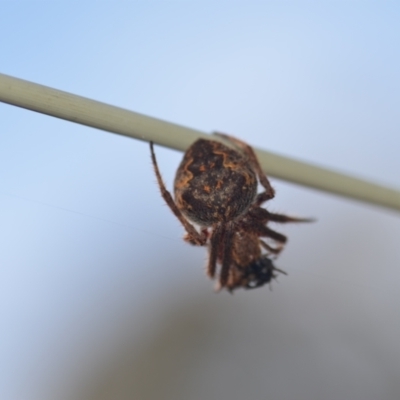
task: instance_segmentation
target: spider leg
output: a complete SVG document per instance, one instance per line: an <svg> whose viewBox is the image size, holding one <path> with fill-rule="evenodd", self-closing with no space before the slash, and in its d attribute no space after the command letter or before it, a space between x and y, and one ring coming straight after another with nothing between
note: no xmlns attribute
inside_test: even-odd
<svg viewBox="0 0 400 400"><path fill-rule="evenodd" d="M267 211L268 215L268 220L271 221L282 223L293 222L313 222L316 220L313 218L298 218L285 215L281 214L271 213Z"/></svg>
<svg viewBox="0 0 400 400"><path fill-rule="evenodd" d="M259 206L263 203L271 199L270 193L266 191L259 193L256 197L254 204L258 206Z"/></svg>
<svg viewBox="0 0 400 400"><path fill-rule="evenodd" d="M293 222L297 223L298 222L312 222L316 220L309 218L298 218L289 216L282 214L271 213L265 209L255 204L248 213L255 221L264 223L270 221L281 223Z"/></svg>
<svg viewBox="0 0 400 400"><path fill-rule="evenodd" d="M259 230L259 235L265 237L269 237L273 239L278 242L283 244L287 242L287 238L286 236L271 229L266 226L262 226L262 229Z"/></svg>
<svg viewBox="0 0 400 400"><path fill-rule="evenodd" d="M284 235L275 231L260 223L258 223L253 225L249 224L243 225L243 229L249 233L253 233L261 237L267 237L271 238L277 242L284 244L287 242L287 237Z"/></svg>
<svg viewBox="0 0 400 400"><path fill-rule="evenodd" d="M233 144L237 148L238 148L248 157L249 161L256 172L260 183L266 190L263 194L265 199L262 201L270 200L275 196L275 192L270 183L267 177L264 173L258 160L253 148L246 143L240 140L229 135L218 132L214 132L214 134L228 141Z"/></svg>
<svg viewBox="0 0 400 400"><path fill-rule="evenodd" d="M222 265L220 273L219 282L220 288L225 287L228 281L230 268L232 263L232 245L233 237L235 232L233 222L228 223L225 231L225 234L222 241L223 245L222 256Z"/></svg>
<svg viewBox="0 0 400 400"><path fill-rule="evenodd" d="M221 242L221 240L223 236L223 228L220 224L212 231L210 241L209 256L207 268L207 274L210 278L214 278L215 276L216 269L216 265L219 253L219 246Z"/></svg>
<svg viewBox="0 0 400 400"><path fill-rule="evenodd" d="M158 184L163 198L171 210L174 214L179 220L184 227L187 233L184 239L192 244L203 246L206 245L207 237L204 231L200 233L196 230L194 226L186 219L176 205L170 193L166 188L161 176L155 156L153 142L150 142L151 157L153 165L157 179Z"/></svg>
<svg viewBox="0 0 400 400"><path fill-rule="evenodd" d="M283 249L283 245L281 244L277 247L276 248L271 246L264 241L260 239L259 241L261 246L265 249L271 253L275 254L279 254Z"/></svg>

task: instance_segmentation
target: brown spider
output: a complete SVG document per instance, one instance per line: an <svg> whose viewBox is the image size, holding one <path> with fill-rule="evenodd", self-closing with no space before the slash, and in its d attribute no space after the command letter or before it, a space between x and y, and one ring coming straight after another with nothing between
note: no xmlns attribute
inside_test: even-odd
<svg viewBox="0 0 400 400"><path fill-rule="evenodd" d="M269 221L284 223L289 222L305 222L311 220L295 218L284 215L271 213L259 206L274 197L274 191L262 170L253 149L245 143L233 137L218 133L220 137L230 142L234 149L216 141L200 139L193 143L186 152L176 174L174 185L175 202L164 184L157 163L152 142L150 142L151 156L161 194L172 211L180 221L186 230L185 240L194 245L209 245L209 254L207 273L210 278L215 278L217 264L221 265L219 276L219 287L232 290L238 287L256 287L268 282L275 277L273 262L261 254L261 246L272 253L279 254L287 240L285 236L267 227ZM271 246L259 238L266 237L278 243L277 247ZM258 180L265 190L257 194ZM200 233L189 221L200 225Z"/></svg>

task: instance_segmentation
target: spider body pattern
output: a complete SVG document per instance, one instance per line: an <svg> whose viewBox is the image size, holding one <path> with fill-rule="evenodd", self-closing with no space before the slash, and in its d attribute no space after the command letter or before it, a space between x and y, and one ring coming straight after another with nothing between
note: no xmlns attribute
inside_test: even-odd
<svg viewBox="0 0 400 400"><path fill-rule="evenodd" d="M175 201L178 207L186 217L202 226L212 226L220 222L226 223L235 219L247 211L257 194L257 178L255 173L240 153L228 148L219 142L201 139L195 142L187 151L177 171L174 186Z"/></svg>
<svg viewBox="0 0 400 400"><path fill-rule="evenodd" d="M275 193L262 169L252 148L244 142L231 136L218 133L219 137L229 142L232 147L227 146L219 141L200 139L193 143L186 152L176 174L174 185L174 199L165 186L158 167L152 142L150 146L152 160L161 194L167 204L186 230L185 240L193 245L208 246L209 254L207 269L208 276L213 279L219 266L218 286L231 291L239 287L248 288L259 287L275 278L275 268L268 254L279 254L287 240L285 236L267 227L269 221L284 223L289 222L305 222L311 220L295 218L280 214L271 213L261 207L263 203L273 198ZM265 189L257 194L258 183ZM193 226L192 222L200 226L200 231ZM272 241L274 245L265 242L262 238ZM263 254L261 250L266 250L267 254Z"/></svg>

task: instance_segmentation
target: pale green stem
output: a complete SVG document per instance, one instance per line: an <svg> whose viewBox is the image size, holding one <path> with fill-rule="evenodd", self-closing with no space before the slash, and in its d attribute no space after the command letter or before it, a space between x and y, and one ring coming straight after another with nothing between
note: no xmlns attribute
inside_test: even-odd
<svg viewBox="0 0 400 400"><path fill-rule="evenodd" d="M220 140L203 132L147 116L131 111L72 94L2 74L0 74L0 101L20 107L92 127L145 141L152 141L160 145L179 150L184 151L199 137ZM400 191L385 187L320 167L255 148L256 153L265 172L270 176L331 193L397 210L400 211Z"/></svg>

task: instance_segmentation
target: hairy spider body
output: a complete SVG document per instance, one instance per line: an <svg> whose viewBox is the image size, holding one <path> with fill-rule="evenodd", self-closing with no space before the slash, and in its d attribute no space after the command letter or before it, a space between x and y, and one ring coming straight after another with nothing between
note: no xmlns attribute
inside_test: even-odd
<svg viewBox="0 0 400 400"><path fill-rule="evenodd" d="M220 265L219 280L219 287L231 290L238 287L258 287L270 281L274 276L274 268L271 260L262 255L261 246L271 253L279 254L287 240L285 236L266 227L269 221L282 222L304 222L309 220L289 217L284 215L271 213L260 207L262 203L274 197L274 191L262 170L253 149L245 143L228 135L218 134L235 148L230 148L217 141L200 139L193 143L186 152L176 174L174 185L175 201L165 186L158 167L152 143L150 145L152 160L161 194L172 211L182 224L187 232L184 239L193 245L208 246L209 254L207 273L210 278L215 278L217 265ZM259 238L266 237L278 244L272 247ZM264 187L264 191L257 194L258 182ZM200 232L188 221L200 224Z"/></svg>
<svg viewBox="0 0 400 400"><path fill-rule="evenodd" d="M175 201L178 207L186 217L202 226L211 226L218 223L231 221L245 213L253 202L257 192L257 177L244 156L219 142L200 139L191 146L186 153L177 171L174 186Z"/></svg>

